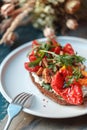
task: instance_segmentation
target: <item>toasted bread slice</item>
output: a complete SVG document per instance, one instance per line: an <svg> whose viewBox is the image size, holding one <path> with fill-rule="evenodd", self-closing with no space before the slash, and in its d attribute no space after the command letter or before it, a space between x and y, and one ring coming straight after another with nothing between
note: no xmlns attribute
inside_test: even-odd
<svg viewBox="0 0 87 130"><path fill-rule="evenodd" d="M62 98L63 97L59 97L61 96L53 92L46 89L39 84L40 83L35 82L35 80L33 76L32 77L32 73L29 73L32 80L32 81L42 94L48 97L49 98L53 101L59 104L64 105L72 105L68 103Z"/></svg>

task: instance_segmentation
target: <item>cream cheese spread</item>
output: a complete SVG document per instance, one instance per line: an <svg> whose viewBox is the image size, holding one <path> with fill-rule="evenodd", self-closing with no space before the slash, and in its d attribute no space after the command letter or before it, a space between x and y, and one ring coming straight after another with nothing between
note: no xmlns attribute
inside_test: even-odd
<svg viewBox="0 0 87 130"><path fill-rule="evenodd" d="M43 79L36 74L37 73L32 72L32 76L34 77L35 82L40 84L42 87L42 83L44 82L44 79ZM82 89L83 93L83 97L87 96L87 87L83 86ZM54 90L55 89L50 90L57 94Z"/></svg>
<svg viewBox="0 0 87 130"><path fill-rule="evenodd" d="M37 73L32 72L32 76L34 77L35 82L39 83L42 87L42 84L44 80L40 77L37 75L35 74Z"/></svg>

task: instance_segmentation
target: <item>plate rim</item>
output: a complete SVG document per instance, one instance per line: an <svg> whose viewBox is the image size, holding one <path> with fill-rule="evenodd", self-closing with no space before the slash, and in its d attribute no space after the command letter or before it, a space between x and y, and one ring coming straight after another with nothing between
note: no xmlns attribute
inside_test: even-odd
<svg viewBox="0 0 87 130"><path fill-rule="evenodd" d="M1 63L0 66L0 91L4 98L10 103L12 100L9 96L9 94L8 96L4 89L1 83L1 76L3 68L5 64L8 60L10 57L11 59L11 55L12 56L21 50L25 48L30 45L31 45L31 44L33 40L28 42L27 42L20 46L15 49L8 54ZM30 113L28 109L28 112L26 108L24 108L23 111L29 114L35 115L40 117L51 118L68 118L75 117L87 114L87 112L81 113L77 115L64 117L54 117L52 116L48 117L41 114L42 115L39 114L38 116L38 112L36 115L33 111L33 114L30 110ZM87 39L83 38L76 37L72 36L57 36L57 41L58 39L61 40L63 39L68 40L66 39L72 40L74 37L74 40L79 40L83 42L87 42ZM41 38L36 40L40 41L44 41L48 39L46 38Z"/></svg>

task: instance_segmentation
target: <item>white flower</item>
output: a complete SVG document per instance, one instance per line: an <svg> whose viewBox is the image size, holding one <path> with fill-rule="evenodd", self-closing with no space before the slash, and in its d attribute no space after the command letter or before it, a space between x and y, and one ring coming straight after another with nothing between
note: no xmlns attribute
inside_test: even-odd
<svg viewBox="0 0 87 130"><path fill-rule="evenodd" d="M62 3L66 1L64 0L49 0L47 1L55 5L59 3Z"/></svg>
<svg viewBox="0 0 87 130"><path fill-rule="evenodd" d="M43 32L45 37L50 38L54 38L55 37L55 33L54 29L50 28L51 27L46 27Z"/></svg>
<svg viewBox="0 0 87 130"><path fill-rule="evenodd" d="M45 13L52 14L54 13L54 9L49 5L45 7L44 10Z"/></svg>
<svg viewBox="0 0 87 130"><path fill-rule="evenodd" d="M78 23L76 19L69 19L66 21L66 25L69 29L74 30L78 27Z"/></svg>

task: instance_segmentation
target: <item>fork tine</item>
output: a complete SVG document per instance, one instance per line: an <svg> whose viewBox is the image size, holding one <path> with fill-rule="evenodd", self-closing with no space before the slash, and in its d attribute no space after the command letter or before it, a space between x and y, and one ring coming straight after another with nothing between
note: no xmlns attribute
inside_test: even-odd
<svg viewBox="0 0 87 130"><path fill-rule="evenodd" d="M24 93L21 93L18 95L13 99L13 103L20 104L20 105L24 105L24 104L29 97L33 95L32 94L28 94L23 92Z"/></svg>
<svg viewBox="0 0 87 130"><path fill-rule="evenodd" d="M17 103L18 99L19 100L22 95L24 95L24 92L23 92L19 94L12 100L13 103Z"/></svg>
<svg viewBox="0 0 87 130"><path fill-rule="evenodd" d="M23 97L22 96L18 102L18 104L23 105L24 105L26 101L27 101L30 96L31 95L26 94L28 95L24 94Z"/></svg>

